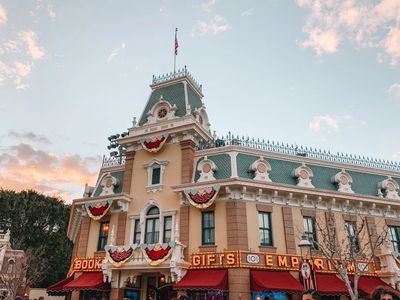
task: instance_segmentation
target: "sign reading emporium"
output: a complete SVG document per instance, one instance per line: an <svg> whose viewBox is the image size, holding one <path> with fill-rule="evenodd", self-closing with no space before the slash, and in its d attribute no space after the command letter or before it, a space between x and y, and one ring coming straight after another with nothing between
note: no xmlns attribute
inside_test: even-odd
<svg viewBox="0 0 400 300"><path fill-rule="evenodd" d="M299 271L301 264L301 257L296 255L286 255L266 253L257 253L242 251L226 251L228 252L216 253L193 253L191 256L191 269L224 268L238 268L242 267L247 268L265 269L293 271ZM335 273L335 271L331 263L325 257L316 257L311 261L316 272ZM375 269L374 264L366 261L359 261L357 262L359 270L362 270L363 275L374 275ZM348 263L348 272L353 273L355 269L355 263Z"/></svg>

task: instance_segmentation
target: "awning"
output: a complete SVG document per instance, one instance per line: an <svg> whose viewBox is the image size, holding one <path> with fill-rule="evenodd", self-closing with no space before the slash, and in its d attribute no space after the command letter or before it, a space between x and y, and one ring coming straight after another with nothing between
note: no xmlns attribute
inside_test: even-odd
<svg viewBox="0 0 400 300"><path fill-rule="evenodd" d="M103 273L101 272L88 272L82 274L78 277L64 286L63 290L69 291L78 290L84 290L105 291L109 291L110 289L110 284L108 283L104 283L103 280Z"/></svg>
<svg viewBox="0 0 400 300"><path fill-rule="evenodd" d="M228 291L228 273L226 269L210 269L208 270L189 270L186 274L178 283L174 284L174 289L187 290L213 290Z"/></svg>
<svg viewBox="0 0 400 300"><path fill-rule="evenodd" d="M48 295L53 296L62 296L67 294L69 292L64 290L64 286L70 282L74 279L73 276L69 276L71 277L67 277L56 283L48 287L46 291Z"/></svg>
<svg viewBox="0 0 400 300"><path fill-rule="evenodd" d="M392 287L377 277L361 276L358 281L358 290L367 295L370 296L377 287L383 287L396 292L398 292L392 288ZM349 276L350 281L353 283L354 281L354 276Z"/></svg>
<svg viewBox="0 0 400 300"><path fill-rule="evenodd" d="M303 286L287 271L266 271L250 270L251 284L251 291L257 292L270 291L279 291L293 293L303 292Z"/></svg>
<svg viewBox="0 0 400 300"><path fill-rule="evenodd" d="M337 295L348 294L348 290L343 281L340 279L334 274L326 274L316 273L316 277L317 289L320 294L325 295Z"/></svg>

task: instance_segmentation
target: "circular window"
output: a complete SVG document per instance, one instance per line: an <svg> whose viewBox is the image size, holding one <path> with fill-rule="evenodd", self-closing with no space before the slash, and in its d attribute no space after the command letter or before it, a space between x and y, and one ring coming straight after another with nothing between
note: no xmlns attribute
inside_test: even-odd
<svg viewBox="0 0 400 300"><path fill-rule="evenodd" d="M211 165L207 163L208 164L204 164L202 168L203 173L209 173L211 170Z"/></svg>
<svg viewBox="0 0 400 300"><path fill-rule="evenodd" d="M265 173L267 170L267 168L265 164L261 163L257 165L257 171L260 173Z"/></svg>
<svg viewBox="0 0 400 300"><path fill-rule="evenodd" d="M167 114L167 109L164 107L163 107L159 109L157 113L158 118L161 119L165 118Z"/></svg>
<svg viewBox="0 0 400 300"><path fill-rule="evenodd" d="M342 175L341 177L340 175L340 183L344 185L347 185L349 182L348 178L346 176Z"/></svg>
<svg viewBox="0 0 400 300"><path fill-rule="evenodd" d="M389 182L387 185L387 190L391 192L393 192L395 189L395 187L393 183Z"/></svg>
<svg viewBox="0 0 400 300"><path fill-rule="evenodd" d="M309 175L307 171L305 170L301 170L299 175L301 175L299 176L303 179L305 179L309 178Z"/></svg>

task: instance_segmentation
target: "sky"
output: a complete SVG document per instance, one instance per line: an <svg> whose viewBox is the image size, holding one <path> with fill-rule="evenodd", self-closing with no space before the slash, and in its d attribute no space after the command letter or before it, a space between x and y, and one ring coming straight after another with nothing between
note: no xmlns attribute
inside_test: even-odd
<svg viewBox="0 0 400 300"><path fill-rule="evenodd" d="M125 131L131 126L133 117L140 117L149 95L152 77L173 71L174 33L178 27L178 47L177 68L187 66L195 79L203 85L204 101L212 128L219 136L231 132L246 136L396 161L400 160L400 22L400 0L198 0L194 1L76 0L0 0L0 188L20 190L30 188L69 201L82 196L85 183L95 185L103 154L107 154L107 136Z"/></svg>

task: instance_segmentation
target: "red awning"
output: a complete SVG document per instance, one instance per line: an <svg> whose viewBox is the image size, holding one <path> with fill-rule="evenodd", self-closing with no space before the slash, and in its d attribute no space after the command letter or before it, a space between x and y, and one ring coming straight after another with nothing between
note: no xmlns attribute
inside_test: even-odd
<svg viewBox="0 0 400 300"><path fill-rule="evenodd" d="M69 292L64 290L64 286L70 282L74 279L73 276L69 276L71 277L67 277L56 283L48 287L46 291L48 295L53 296L61 296L66 294Z"/></svg>
<svg viewBox="0 0 400 300"><path fill-rule="evenodd" d="M226 269L210 269L208 270L189 270L187 273L178 283L174 284L174 289L189 290L215 290L228 291L228 273Z"/></svg>
<svg viewBox="0 0 400 300"><path fill-rule="evenodd" d="M334 274L326 274L316 273L316 277L317 289L320 294L325 295L335 295L348 294L348 290L343 281L340 279Z"/></svg>
<svg viewBox="0 0 400 300"><path fill-rule="evenodd" d="M303 291L303 286L287 271L266 271L250 270L251 284L251 290L255 292L272 291L279 291L290 292L294 293Z"/></svg>
<svg viewBox="0 0 400 300"><path fill-rule="evenodd" d="M63 290L69 291L76 290L86 290L105 291L109 291L110 289L110 284L108 283L104 283L103 280L103 273L101 272L88 272L82 274L78 277L64 286Z"/></svg>
<svg viewBox="0 0 400 300"><path fill-rule="evenodd" d="M370 296L376 288L381 287L383 287L397 292L399 292L395 290L389 285L377 277L361 276L358 281L358 290L367 295ZM350 281L353 283L354 281L354 276L349 276Z"/></svg>

